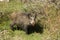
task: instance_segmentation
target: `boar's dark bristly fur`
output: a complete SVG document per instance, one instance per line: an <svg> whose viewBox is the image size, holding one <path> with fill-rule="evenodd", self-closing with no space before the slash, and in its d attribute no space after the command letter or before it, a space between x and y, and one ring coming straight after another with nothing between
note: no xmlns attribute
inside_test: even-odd
<svg viewBox="0 0 60 40"><path fill-rule="evenodd" d="M11 26L10 26L13 31L14 29L14 25L18 26L17 27L17 28L21 28L25 31L26 31L27 34L28 32L27 28L31 26L32 27L34 27L35 23L35 21L36 15L32 13L28 13L20 12L13 12L11 15L11 19L12 21Z"/></svg>

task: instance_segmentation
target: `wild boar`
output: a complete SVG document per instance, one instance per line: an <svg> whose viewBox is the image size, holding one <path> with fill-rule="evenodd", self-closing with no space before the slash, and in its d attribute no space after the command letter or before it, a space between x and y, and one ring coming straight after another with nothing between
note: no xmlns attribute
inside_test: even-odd
<svg viewBox="0 0 60 40"><path fill-rule="evenodd" d="M19 28L20 28L24 30L24 32L25 30L27 34L28 32L28 27L34 27L35 26L35 22L36 14L32 13L20 12L14 12L10 15L12 16L10 17L12 21L10 25L11 29L14 30L14 25L16 25L18 29Z"/></svg>

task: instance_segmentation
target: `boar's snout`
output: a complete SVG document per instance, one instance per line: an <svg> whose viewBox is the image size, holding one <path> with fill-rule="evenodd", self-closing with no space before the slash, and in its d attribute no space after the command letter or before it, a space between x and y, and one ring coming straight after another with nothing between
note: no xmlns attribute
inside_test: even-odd
<svg viewBox="0 0 60 40"><path fill-rule="evenodd" d="M30 23L33 27L35 24L35 17L30 17Z"/></svg>

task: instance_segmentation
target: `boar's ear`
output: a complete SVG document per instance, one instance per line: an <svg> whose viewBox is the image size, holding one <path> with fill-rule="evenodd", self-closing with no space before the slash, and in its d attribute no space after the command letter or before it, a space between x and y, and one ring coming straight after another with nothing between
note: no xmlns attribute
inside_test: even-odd
<svg viewBox="0 0 60 40"><path fill-rule="evenodd" d="M28 18L30 18L31 14L29 14L31 13L27 14Z"/></svg>
<svg viewBox="0 0 60 40"><path fill-rule="evenodd" d="M35 13L35 18L37 18L37 13Z"/></svg>

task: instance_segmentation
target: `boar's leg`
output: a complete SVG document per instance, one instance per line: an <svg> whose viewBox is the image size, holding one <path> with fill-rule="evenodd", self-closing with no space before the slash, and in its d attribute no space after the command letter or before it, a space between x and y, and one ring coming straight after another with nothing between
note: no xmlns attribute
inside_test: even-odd
<svg viewBox="0 0 60 40"><path fill-rule="evenodd" d="M24 26L24 32L25 30L26 34L30 34L28 32L28 27L26 26Z"/></svg>
<svg viewBox="0 0 60 40"><path fill-rule="evenodd" d="M22 26L18 25L17 26L17 30L22 30Z"/></svg>
<svg viewBox="0 0 60 40"><path fill-rule="evenodd" d="M20 28L17 24L17 30L21 29Z"/></svg>
<svg viewBox="0 0 60 40"><path fill-rule="evenodd" d="M14 31L14 27L15 23L14 22L10 24L10 28Z"/></svg>

